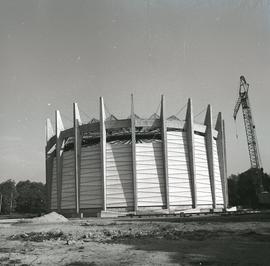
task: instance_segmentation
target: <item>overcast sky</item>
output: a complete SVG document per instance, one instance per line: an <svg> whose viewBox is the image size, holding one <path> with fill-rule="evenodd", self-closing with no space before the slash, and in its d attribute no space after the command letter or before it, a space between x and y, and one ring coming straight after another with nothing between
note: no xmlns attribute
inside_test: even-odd
<svg viewBox="0 0 270 266"><path fill-rule="evenodd" d="M134 93L136 113L141 116L148 117L157 110L161 95L165 93L168 115L175 114L187 101L188 97L192 97L195 114L200 113L209 102L213 107L214 119L219 110L223 113L226 123L228 174L242 172L250 167L242 114L237 119L238 140L232 114L238 94L239 78L243 73L250 84L250 96L263 165L266 171L270 173L270 146L269 142L270 122L269 118L270 40L270 1L225 1L135 0L86 1L78 0L0 0L0 6L0 136L0 178L4 179L11 178L17 181L26 179L45 182L45 161L44 157L45 141L44 127L46 118L51 118L54 122L54 109L62 111L64 124L67 129L72 126L72 103L76 101L83 112L81 116L85 122L98 115L98 96L103 96L108 109L119 118L127 118L130 112L130 94ZM204 113L196 117L196 122L203 122Z"/></svg>

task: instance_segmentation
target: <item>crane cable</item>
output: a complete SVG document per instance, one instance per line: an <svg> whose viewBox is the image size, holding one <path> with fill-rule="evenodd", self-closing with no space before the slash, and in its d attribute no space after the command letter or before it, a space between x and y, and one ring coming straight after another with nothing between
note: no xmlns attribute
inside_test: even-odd
<svg viewBox="0 0 270 266"><path fill-rule="evenodd" d="M84 116L88 118L89 119L91 119L88 121L91 121L92 118L80 107L79 106L79 111L84 114Z"/></svg>
<svg viewBox="0 0 270 266"><path fill-rule="evenodd" d="M186 108L187 104L185 104L185 105L181 107L179 111L175 114L176 117Z"/></svg>

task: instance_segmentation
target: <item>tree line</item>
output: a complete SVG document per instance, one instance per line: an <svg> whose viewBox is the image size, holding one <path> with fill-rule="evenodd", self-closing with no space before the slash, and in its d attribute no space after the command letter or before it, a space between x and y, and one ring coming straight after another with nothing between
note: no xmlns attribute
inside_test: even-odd
<svg viewBox="0 0 270 266"><path fill-rule="evenodd" d="M0 214L9 214L13 212L24 213L42 213L48 211L46 185L40 182L21 181L16 184L14 180L8 180L0 183ZM258 169L250 169L242 173L235 175L231 175L228 179L228 186L229 206L241 206L249 208L261 208L258 198L258 194L260 183L262 183L264 191L270 191L270 175L257 170Z"/></svg>
<svg viewBox="0 0 270 266"><path fill-rule="evenodd" d="M46 187L43 183L37 182L32 182L28 180L26 181L21 181L16 184L14 180L8 180L0 183L0 214L9 214L13 212L24 213L41 213L47 211L47 204Z"/></svg>

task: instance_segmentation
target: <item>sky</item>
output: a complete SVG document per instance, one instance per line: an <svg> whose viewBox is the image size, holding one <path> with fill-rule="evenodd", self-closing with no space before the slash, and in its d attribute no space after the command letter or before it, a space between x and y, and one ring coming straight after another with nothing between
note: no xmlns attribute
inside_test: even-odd
<svg viewBox="0 0 270 266"><path fill-rule="evenodd" d="M119 118L127 118L130 113L130 93L134 94L135 111L139 116L148 117L156 111L160 101L161 93L165 95L168 116L175 114L185 105L189 97L193 99L194 115L199 114L195 120L201 124L204 119L204 112L200 114L208 104L212 105L214 119L221 110L226 124L228 174L236 174L247 170L250 166L244 126L241 109L236 124L231 116L238 96L239 80L240 75L244 75L250 86L249 92L263 166L266 172L270 172L269 114L270 44L270 1L228 0L181 1L177 0L88 0L0 0L0 180L12 179L16 181L27 180L45 182L45 120L50 117L54 124L54 109L60 109L65 128L72 127L72 102L78 102L83 122L87 122L93 117L98 117L99 96L103 96L108 110ZM178 117L184 117L184 111Z"/></svg>

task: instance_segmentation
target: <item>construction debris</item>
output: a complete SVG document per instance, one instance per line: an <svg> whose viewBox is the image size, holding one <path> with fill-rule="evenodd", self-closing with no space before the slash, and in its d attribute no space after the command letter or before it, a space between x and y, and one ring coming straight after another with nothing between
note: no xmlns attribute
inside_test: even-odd
<svg viewBox="0 0 270 266"><path fill-rule="evenodd" d="M68 240L69 237L70 239L70 235L68 235L64 234L61 230L55 230L57 231L41 232L33 232L18 234L13 235L8 238L10 240L30 241L37 242L41 242L51 240Z"/></svg>

